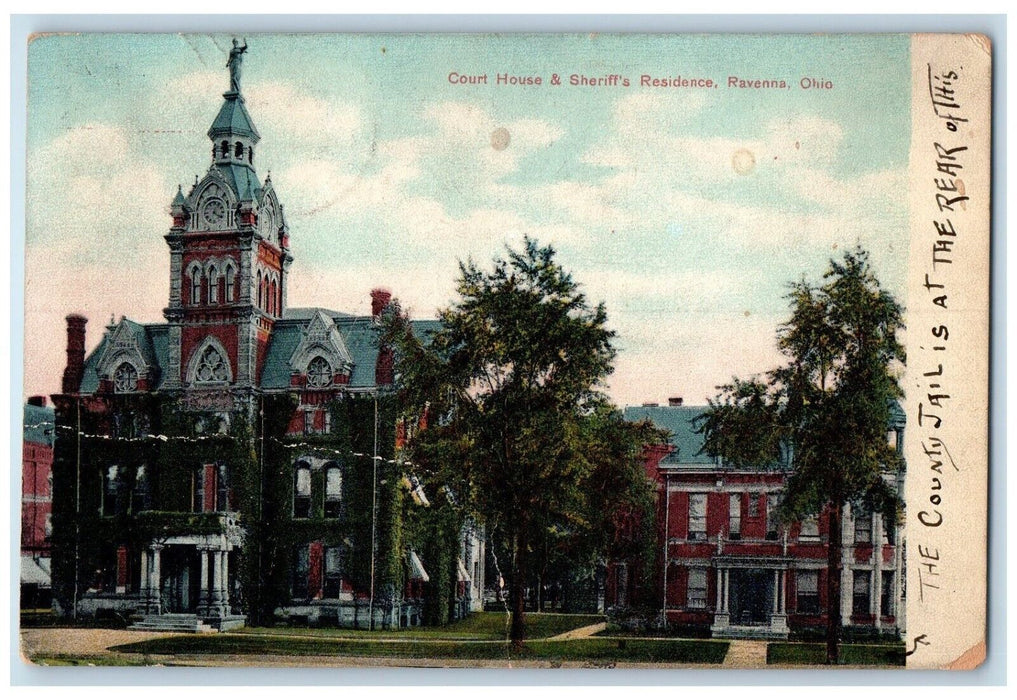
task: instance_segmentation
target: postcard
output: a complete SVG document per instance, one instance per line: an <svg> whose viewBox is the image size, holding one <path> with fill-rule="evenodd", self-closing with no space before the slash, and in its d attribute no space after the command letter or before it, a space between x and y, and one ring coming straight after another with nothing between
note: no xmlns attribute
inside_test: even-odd
<svg viewBox="0 0 1017 700"><path fill-rule="evenodd" d="M986 657L991 43L981 35L524 34L91 34L33 35L28 48L21 575L21 657L33 665L416 666L499 668L976 668Z"/></svg>

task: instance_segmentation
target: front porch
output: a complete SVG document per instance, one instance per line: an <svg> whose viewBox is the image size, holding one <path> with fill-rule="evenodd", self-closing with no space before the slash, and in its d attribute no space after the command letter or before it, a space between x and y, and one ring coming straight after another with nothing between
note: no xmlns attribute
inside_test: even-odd
<svg viewBox="0 0 1017 700"><path fill-rule="evenodd" d="M234 607L239 589L235 573L239 551L240 538L218 533L214 535L186 535L171 537L152 543L140 553L141 581L132 629L202 632L219 631L243 626L246 618Z"/></svg>
<svg viewBox="0 0 1017 700"><path fill-rule="evenodd" d="M787 611L787 563L781 559L771 558L734 559L717 559L716 592L716 609L711 627L713 637L749 639L787 639L789 633Z"/></svg>

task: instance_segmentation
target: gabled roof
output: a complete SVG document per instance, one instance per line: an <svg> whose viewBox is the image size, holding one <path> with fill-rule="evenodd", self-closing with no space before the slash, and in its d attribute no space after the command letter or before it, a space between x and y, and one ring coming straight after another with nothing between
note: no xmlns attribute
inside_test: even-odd
<svg viewBox="0 0 1017 700"><path fill-rule="evenodd" d="M117 327L123 326L134 335L139 349L147 364L154 369L165 368L168 362L168 326L164 324L142 324L123 318ZM85 359L80 389L80 393L94 393L99 387L99 366L114 332L106 331L99 344ZM163 373L156 370L152 378L156 383L151 389L156 389L161 382Z"/></svg>
<svg viewBox="0 0 1017 700"><path fill-rule="evenodd" d="M256 141L260 139L260 135L255 127L251 118L245 106L243 97L236 93L226 93L224 102L210 128L207 135L213 140L223 135L238 135L247 137Z"/></svg>

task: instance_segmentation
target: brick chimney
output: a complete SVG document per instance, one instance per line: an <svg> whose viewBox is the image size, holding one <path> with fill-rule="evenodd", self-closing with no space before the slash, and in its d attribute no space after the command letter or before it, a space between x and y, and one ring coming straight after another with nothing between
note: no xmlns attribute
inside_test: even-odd
<svg viewBox="0 0 1017 700"><path fill-rule="evenodd" d="M27 401L28 405L39 407L45 407L47 403L47 398L43 395L35 395L29 397Z"/></svg>
<svg viewBox="0 0 1017 700"><path fill-rule="evenodd" d="M390 291L382 288L376 288L371 291L372 309L372 317L377 320L387 307L391 301L392 295Z"/></svg>
<svg viewBox="0 0 1017 700"><path fill-rule="evenodd" d="M85 328L88 320L83 316L74 314L66 316L67 326L67 363L63 374L62 389L63 394L73 394L79 391L83 375L83 371L85 351Z"/></svg>
<svg viewBox="0 0 1017 700"><path fill-rule="evenodd" d="M676 397L670 397L668 400L668 405L672 407L678 407L683 405L683 397L678 396Z"/></svg>

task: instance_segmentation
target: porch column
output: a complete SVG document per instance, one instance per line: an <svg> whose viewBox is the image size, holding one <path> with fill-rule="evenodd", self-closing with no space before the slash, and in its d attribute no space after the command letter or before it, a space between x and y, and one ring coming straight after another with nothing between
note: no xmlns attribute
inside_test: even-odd
<svg viewBox="0 0 1017 700"><path fill-rule="evenodd" d="M209 577L209 570L208 551L206 547L200 546L196 549L198 549L200 560L199 598L198 603L198 612L203 615L208 613L209 597L208 581Z"/></svg>
<svg viewBox="0 0 1017 700"><path fill-rule="evenodd" d="M781 594L779 600L780 604L778 613L786 614L787 590L787 583L788 573L786 569L781 571Z"/></svg>
<svg viewBox="0 0 1017 700"><path fill-rule="evenodd" d="M723 598L724 590L723 583L724 569L718 567L716 578L716 612L720 613L724 611L724 602Z"/></svg>
<svg viewBox="0 0 1017 700"><path fill-rule="evenodd" d="M222 571L221 578L221 598L224 611L224 614L229 614L230 610L229 570L228 557L228 550L221 550Z"/></svg>
<svg viewBox="0 0 1017 700"><path fill-rule="evenodd" d="M151 603L151 611L155 614L161 614L161 573L160 566L161 564L160 555L163 545L159 544L154 544L150 546L152 561L150 571Z"/></svg>
<svg viewBox="0 0 1017 700"><path fill-rule="evenodd" d="M139 599L140 607L142 612L148 612L151 594L151 589L149 577L148 559L149 555L147 549L142 549L140 556L140 584Z"/></svg>
<svg viewBox="0 0 1017 700"><path fill-rule="evenodd" d="M882 611L881 607L882 603L882 572L881 567L877 565L873 571L873 580L871 597L872 599L872 608L874 616L874 625L876 630L880 630L881 626L881 621Z"/></svg>
<svg viewBox="0 0 1017 700"><path fill-rule="evenodd" d="M729 605L730 571L729 567L722 570L724 575L723 586L723 613L729 613Z"/></svg>
<svg viewBox="0 0 1017 700"><path fill-rule="evenodd" d="M212 550L213 562L213 573L211 589L211 603L210 614L217 614L221 611L222 599L222 571L221 550Z"/></svg>
<svg viewBox="0 0 1017 700"><path fill-rule="evenodd" d="M787 618L785 611L785 602L786 588L784 584L784 577L785 571L781 569L774 569L773 588L773 597L772 612L770 620L771 632L784 634L788 633Z"/></svg>
<svg viewBox="0 0 1017 700"><path fill-rule="evenodd" d="M729 569L717 567L717 603L713 621L712 630L716 633L724 633L730 625L730 617L728 613Z"/></svg>

